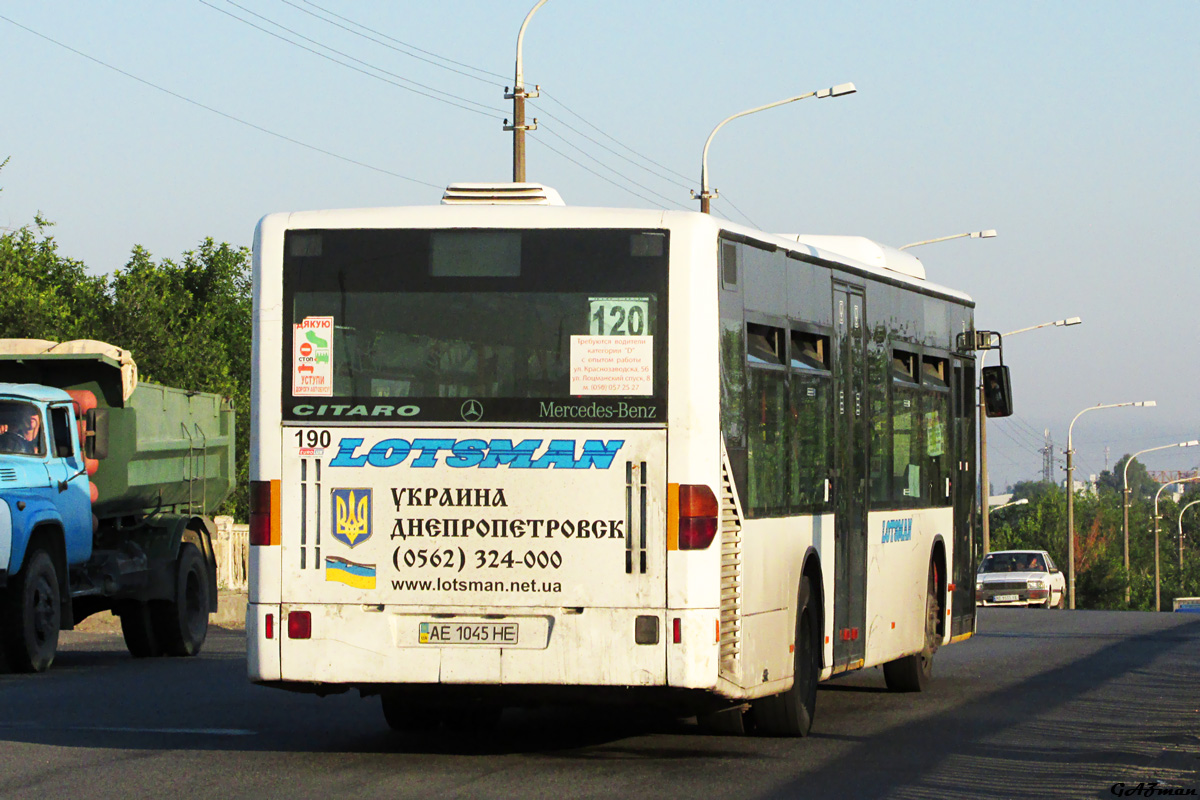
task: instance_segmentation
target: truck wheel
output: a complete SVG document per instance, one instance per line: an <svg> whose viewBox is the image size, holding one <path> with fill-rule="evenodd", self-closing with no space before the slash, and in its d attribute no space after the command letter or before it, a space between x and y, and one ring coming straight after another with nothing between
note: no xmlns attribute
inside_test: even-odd
<svg viewBox="0 0 1200 800"><path fill-rule="evenodd" d="M809 733L814 719L818 680L821 667L820 637L818 618L810 592L809 578L803 577L798 597L794 660L794 679L792 687L780 694L754 701L753 710L758 734L770 736L804 737Z"/></svg>
<svg viewBox="0 0 1200 800"><path fill-rule="evenodd" d="M145 602L129 601L117 609L121 624L123 637L128 650L134 658L143 658L163 656L163 649L154 630L150 606Z"/></svg>
<svg viewBox="0 0 1200 800"><path fill-rule="evenodd" d="M931 566L927 590L924 646L921 652L894 660L883 665L885 680L888 689L895 692L918 692L926 689L932 675L932 660L940 643L937 631L939 612L939 605L937 601L937 576L936 567Z"/></svg>
<svg viewBox="0 0 1200 800"><path fill-rule="evenodd" d="M25 566L8 588L8 599L4 623L4 643L9 667L18 672L42 672L49 668L55 657L61 621L61 600L55 565L46 550L36 549L29 553Z"/></svg>
<svg viewBox="0 0 1200 800"><path fill-rule="evenodd" d="M206 638L209 613L209 597L207 567L199 550L193 544L185 543L181 548L177 564L175 596L173 601L152 601L150 605L152 627L166 654L170 656L193 656L199 653Z"/></svg>

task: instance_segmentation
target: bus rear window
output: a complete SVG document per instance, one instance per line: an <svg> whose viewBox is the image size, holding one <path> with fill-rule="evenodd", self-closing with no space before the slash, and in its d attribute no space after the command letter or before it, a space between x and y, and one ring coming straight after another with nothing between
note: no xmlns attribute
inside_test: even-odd
<svg viewBox="0 0 1200 800"><path fill-rule="evenodd" d="M284 270L285 307L283 407L285 419L336 419L376 421L604 423L659 422L665 420L667 234L625 230L505 230L333 230L288 232Z"/></svg>

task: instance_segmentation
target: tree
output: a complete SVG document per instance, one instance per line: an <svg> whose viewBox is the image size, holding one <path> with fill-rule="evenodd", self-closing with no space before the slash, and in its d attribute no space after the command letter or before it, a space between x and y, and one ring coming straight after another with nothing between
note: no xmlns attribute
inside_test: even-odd
<svg viewBox="0 0 1200 800"><path fill-rule="evenodd" d="M233 400L236 414L237 464L237 486L225 510L239 519L248 519L249 400L251 351L251 310L250 251L206 238L196 250L184 252L181 265L166 258L157 264L146 250L136 246L125 267L113 275L110 285L111 301L106 311L107 340L132 351L141 373L148 381L220 394Z"/></svg>
<svg viewBox="0 0 1200 800"><path fill-rule="evenodd" d="M1160 486L1150 476L1145 465L1133 458L1128 469L1128 481L1131 500L1141 498L1151 498ZM1110 490L1121 494L1124 489L1124 475L1126 462L1130 462L1131 456L1127 453L1115 465L1112 471L1106 470L1101 473L1097 480L1097 485L1103 490Z"/></svg>
<svg viewBox="0 0 1200 800"><path fill-rule="evenodd" d="M88 275L83 263L60 255L55 240L46 233L51 224L38 215L34 224L0 236L0 338L71 339L99 339L131 351L144 379L176 387L219 394L233 399L236 415L236 481L234 494L221 510L243 520L248 517L248 477L251 320L250 250L204 239L196 250L185 252L180 263L165 259L157 263L141 246L135 246L125 267L108 277Z"/></svg>
<svg viewBox="0 0 1200 800"><path fill-rule="evenodd" d="M55 240L45 232L52 225L38 215L34 224L0 236L0 324L0 338L41 338L57 340L83 338L96 327L99 313L106 303L104 279L87 275L83 263L60 255Z"/></svg>

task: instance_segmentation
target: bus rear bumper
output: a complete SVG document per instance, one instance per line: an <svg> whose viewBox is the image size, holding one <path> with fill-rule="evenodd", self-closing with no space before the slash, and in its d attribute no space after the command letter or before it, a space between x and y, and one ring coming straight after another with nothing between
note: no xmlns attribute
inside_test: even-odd
<svg viewBox="0 0 1200 800"><path fill-rule="evenodd" d="M712 690L717 685L714 612L681 612L642 608L464 608L306 604L250 605L247 612L248 670L252 681L274 685L290 682L320 686L387 686L401 684L647 687L683 686ZM682 616L681 630L699 651L713 650L698 670L694 658L686 658L690 641L674 643L674 618ZM265 614L275 613L274 641L266 640ZM307 614L307 624L292 625L291 616Z"/></svg>

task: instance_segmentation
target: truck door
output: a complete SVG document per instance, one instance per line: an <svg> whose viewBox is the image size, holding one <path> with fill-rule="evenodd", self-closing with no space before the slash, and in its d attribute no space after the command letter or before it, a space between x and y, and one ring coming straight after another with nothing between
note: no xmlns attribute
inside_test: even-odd
<svg viewBox="0 0 1200 800"><path fill-rule="evenodd" d="M52 496L57 496L57 507L64 524L68 563L74 564L87 559L91 555L92 543L91 504L88 479L78 441L77 428L71 404L52 405L48 410L47 440L48 458L46 462ZM67 488L64 492L58 488L65 483Z"/></svg>

